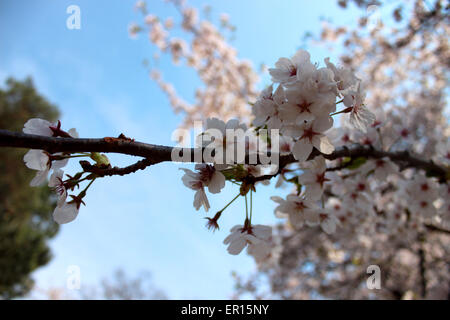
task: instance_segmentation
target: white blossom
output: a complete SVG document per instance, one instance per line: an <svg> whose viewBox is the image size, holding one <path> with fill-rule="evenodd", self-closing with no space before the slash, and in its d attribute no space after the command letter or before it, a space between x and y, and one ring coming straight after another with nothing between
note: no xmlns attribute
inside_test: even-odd
<svg viewBox="0 0 450 320"><path fill-rule="evenodd" d="M53 213L53 219L59 224L64 224L68 223L72 221L77 217L79 210L79 206L77 203L73 202L63 202L62 204L58 204Z"/></svg>
<svg viewBox="0 0 450 320"><path fill-rule="evenodd" d="M26 166L31 169L38 171L36 175L30 183L30 186L38 186L42 184L47 180L48 174L51 169L59 169L63 167L67 164L68 160L69 159L57 160L52 161L48 153L42 150L36 150L32 149L27 152L24 157L24 161ZM60 156L58 154L54 156Z"/></svg>
<svg viewBox="0 0 450 320"><path fill-rule="evenodd" d="M56 125L56 123L52 123L46 120L38 118L32 118L27 121L24 125L23 132L28 134L32 134L46 136L53 136L53 131L49 128Z"/></svg>
<svg viewBox="0 0 450 320"><path fill-rule="evenodd" d="M196 139L202 142L197 141L197 145L202 145L209 149L215 149L214 161L222 165L224 163L229 164L234 163L236 160L234 151L239 150L245 150L246 145L239 145L238 142L242 143L246 141L238 138L245 134L247 130L246 124L242 124L236 119L232 119L226 122L223 121L216 118L208 118L206 121L205 131ZM241 136L238 131L242 134Z"/></svg>
<svg viewBox="0 0 450 320"><path fill-rule="evenodd" d="M299 138L294 145L292 152L295 158L301 162L306 161L311 153L314 147L324 154L329 154L334 151L334 147L329 140L327 136L323 133L331 127L333 123L332 118L328 117L324 117L313 120L312 122L306 122L297 126L293 126L286 130L286 134Z"/></svg>
<svg viewBox="0 0 450 320"><path fill-rule="evenodd" d="M267 125L267 129L280 129L282 125L279 112L280 107L284 102L285 99L284 94L284 90L282 86L278 86L277 90L273 94L273 84L264 90L263 90L258 99L253 106L252 110L254 117L252 122L253 126L260 127Z"/></svg>
<svg viewBox="0 0 450 320"><path fill-rule="evenodd" d="M281 218L288 217L289 221L293 227L302 227L306 221L310 221L314 219L314 212L317 207L315 203L303 197L298 196L293 194L289 194L285 200L280 197L276 196L271 197L272 200L278 203L278 205L275 209L275 213L277 217Z"/></svg>
<svg viewBox="0 0 450 320"><path fill-rule="evenodd" d="M436 161L445 165L450 166L450 140L448 138L444 141L439 142L436 146Z"/></svg>
<svg viewBox="0 0 450 320"><path fill-rule="evenodd" d="M221 189L225 186L225 178L223 174L212 166L207 164L198 164L194 167L198 172L193 172L192 170L181 168L185 173L182 178L183 183L189 188L196 191L194 198L194 207L198 210L202 205L206 211L208 211L210 207L208 199L205 192L205 187L208 187L209 192L214 193L219 193Z"/></svg>
<svg viewBox="0 0 450 320"><path fill-rule="evenodd" d="M32 134L51 137L56 135L54 134L60 134L69 135L69 137L78 138L78 134L75 128L70 129L67 133L60 129L61 123L59 122L52 123L46 120L38 118L32 118L27 121L24 125L23 132L28 134Z"/></svg>
<svg viewBox="0 0 450 320"><path fill-rule="evenodd" d="M254 258L257 263L260 263L266 261L266 260L271 258L273 250L273 248L270 243L269 241L259 241L261 242L249 243L247 249L247 253Z"/></svg>
<svg viewBox="0 0 450 320"><path fill-rule="evenodd" d="M257 247L250 249L251 246L257 246L262 245L267 242L270 238L272 233L271 227L262 225L253 225L249 226L237 225L230 230L231 233L224 239L223 243L228 245L227 249L229 253L233 255L238 255L247 245L252 252L259 251L258 256L264 252L263 247Z"/></svg>
<svg viewBox="0 0 450 320"><path fill-rule="evenodd" d="M320 222L319 222L322 229L322 230L328 234L332 234L335 233L336 229L337 226L340 225L339 219L333 214L327 210L326 209L322 209L322 210L318 212L318 215Z"/></svg>
<svg viewBox="0 0 450 320"><path fill-rule="evenodd" d="M58 203L58 204L62 203L66 200L67 196L67 191L63 181L64 171L60 169L55 169L50 177L48 185L51 189L52 187L58 195L59 196Z"/></svg>
<svg viewBox="0 0 450 320"><path fill-rule="evenodd" d="M286 103L282 104L279 109L280 118L285 123L295 123L299 124L305 121L310 121L322 117L326 117L327 115L335 110L335 96L332 92L322 93L317 93L309 89L299 88L293 88L285 91L286 99Z"/></svg>
<svg viewBox="0 0 450 320"><path fill-rule="evenodd" d="M354 74L351 69L342 67L337 67L332 63L331 63L329 58L325 58L325 62L328 68L333 71L334 77L335 82L336 80L337 88L342 91L349 88L357 83L358 79L357 78Z"/></svg>
<svg viewBox="0 0 450 320"><path fill-rule="evenodd" d="M292 153L292 150L294 143L293 139L291 137L282 135L284 136L282 136L279 137L279 149L280 155L288 155Z"/></svg>
<svg viewBox="0 0 450 320"><path fill-rule="evenodd" d="M364 132L366 131L369 126L373 124L376 118L374 114L368 110L364 103L365 93L363 93L361 84L358 84L357 90L350 91L344 95L344 100L343 102L346 107L352 108L350 114L350 123L356 128Z"/></svg>
<svg viewBox="0 0 450 320"><path fill-rule="evenodd" d="M303 63L310 60L309 54L304 51L299 51L291 59L285 58L280 58L275 64L275 68L269 68L269 72L272 77L272 82L279 83L283 84L295 82L297 79L297 74L298 70Z"/></svg>
<svg viewBox="0 0 450 320"><path fill-rule="evenodd" d="M330 180L326 178L326 164L324 156L319 156L312 160L307 162L302 174L298 177L298 182L305 187L304 196L308 199L313 200L317 200L321 198L324 188L324 184Z"/></svg>
<svg viewBox="0 0 450 320"><path fill-rule="evenodd" d="M385 181L389 175L393 174L397 174L399 171L399 167L388 158L386 156L385 158L372 160L368 160L361 169L361 171L367 174L373 170L374 177L381 181Z"/></svg>

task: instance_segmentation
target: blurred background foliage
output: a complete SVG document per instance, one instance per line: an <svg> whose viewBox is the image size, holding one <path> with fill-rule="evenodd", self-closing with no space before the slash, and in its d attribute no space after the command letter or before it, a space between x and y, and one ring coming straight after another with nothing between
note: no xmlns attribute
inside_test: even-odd
<svg viewBox="0 0 450 320"><path fill-rule="evenodd" d="M25 295L32 287L34 283L30 276L35 269L48 263L52 256L47 242L58 233L58 225L52 221L52 212L56 201L53 197L50 189L46 186L35 188L30 187L29 183L34 175L34 171L27 169L22 160L27 149L0 148L0 155L0 298L7 299ZM4 88L0 89L0 128L15 131L21 131L25 122L31 118L41 118L53 121L57 119L59 115L58 108L37 92L30 77L23 81L19 81L9 78Z"/></svg>

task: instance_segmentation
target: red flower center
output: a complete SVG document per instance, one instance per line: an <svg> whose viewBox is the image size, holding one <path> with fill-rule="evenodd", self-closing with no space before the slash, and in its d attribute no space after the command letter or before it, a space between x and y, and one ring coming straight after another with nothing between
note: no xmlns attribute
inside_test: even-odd
<svg viewBox="0 0 450 320"><path fill-rule="evenodd" d="M302 211L306 208L308 207L303 203L305 202L301 201L298 201L300 202L295 202L296 206L296 208L301 211Z"/></svg>
<svg viewBox="0 0 450 320"><path fill-rule="evenodd" d="M409 133L408 129L404 128L406 129L402 129L400 133L400 135L404 138L408 137Z"/></svg>
<svg viewBox="0 0 450 320"><path fill-rule="evenodd" d="M297 104L295 105L300 108L300 110L302 113L305 112L311 113L310 109L308 108L313 104L306 101L301 102L303 103Z"/></svg>
<svg viewBox="0 0 450 320"><path fill-rule="evenodd" d="M291 67L290 70L290 76L296 76L297 72L297 68L295 67Z"/></svg>
<svg viewBox="0 0 450 320"><path fill-rule="evenodd" d="M310 140L310 143L315 135L319 135L320 133L313 131L312 127L305 129L302 136L301 135L300 139L306 138Z"/></svg>
<svg viewBox="0 0 450 320"><path fill-rule="evenodd" d="M384 166L385 162L382 160L380 159L376 161L376 166L379 168Z"/></svg>
<svg viewBox="0 0 450 320"><path fill-rule="evenodd" d="M324 172L321 174L316 175L316 182L320 184L321 186L322 188L323 186L323 185L326 181L330 181L329 179L325 178L325 172Z"/></svg>

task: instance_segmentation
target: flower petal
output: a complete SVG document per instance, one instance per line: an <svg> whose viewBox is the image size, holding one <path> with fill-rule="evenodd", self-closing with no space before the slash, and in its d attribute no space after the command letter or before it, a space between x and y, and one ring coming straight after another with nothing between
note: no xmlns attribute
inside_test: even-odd
<svg viewBox="0 0 450 320"><path fill-rule="evenodd" d="M63 224L68 223L72 221L77 217L78 213L78 209L76 204L74 203L65 203L61 206L57 206L54 211L53 213L53 217L55 221L59 224Z"/></svg>
<svg viewBox="0 0 450 320"><path fill-rule="evenodd" d="M311 153L313 148L313 147L309 142L304 139L301 139L295 143L293 147L292 152L294 156L295 159L301 162L306 161Z"/></svg>

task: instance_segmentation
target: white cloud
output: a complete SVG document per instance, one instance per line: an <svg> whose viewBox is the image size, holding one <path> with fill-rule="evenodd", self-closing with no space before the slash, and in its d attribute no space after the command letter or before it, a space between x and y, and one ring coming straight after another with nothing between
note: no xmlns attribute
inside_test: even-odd
<svg viewBox="0 0 450 320"><path fill-rule="evenodd" d="M8 61L4 61L1 66L0 77L0 82L3 87L5 82L8 77L13 77L17 79L22 80L29 76L31 76L36 87L39 92L48 97L52 96L52 92L49 80L43 71L36 62L32 58L26 57L15 57Z"/></svg>

